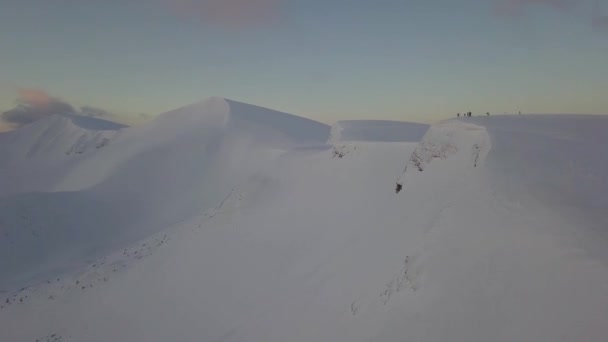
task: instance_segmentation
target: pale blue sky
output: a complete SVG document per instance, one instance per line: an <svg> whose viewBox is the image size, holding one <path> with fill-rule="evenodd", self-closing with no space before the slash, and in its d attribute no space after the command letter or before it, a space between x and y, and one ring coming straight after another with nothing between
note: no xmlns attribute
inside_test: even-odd
<svg viewBox="0 0 608 342"><path fill-rule="evenodd" d="M276 0L271 23L250 22L237 26L209 20L204 15L190 16L178 12L169 0L0 0L0 112L14 106L17 87L38 88L75 105L89 105L120 113L156 114L211 96L220 96L273 108L327 122L339 119L371 118L422 121L432 121L467 111L501 113L507 111L608 114L608 31L591 27L594 2L581 0L573 9L561 11L550 5L528 5L517 15L496 15L496 0L349 0Z"/></svg>

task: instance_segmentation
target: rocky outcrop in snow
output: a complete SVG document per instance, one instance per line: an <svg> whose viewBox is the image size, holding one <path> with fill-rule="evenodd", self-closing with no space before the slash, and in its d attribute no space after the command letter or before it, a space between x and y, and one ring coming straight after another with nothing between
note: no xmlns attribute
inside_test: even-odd
<svg viewBox="0 0 608 342"><path fill-rule="evenodd" d="M422 172L433 163L450 158L454 156L453 160L450 162L449 167L454 168L454 172L462 172L472 167L474 168L481 164L485 158L491 146L490 139L484 127L457 121L445 121L432 126L425 135L410 157L407 163L403 174L397 182L397 188L396 192L399 193L410 175L417 172ZM465 155L459 158L455 155Z"/></svg>

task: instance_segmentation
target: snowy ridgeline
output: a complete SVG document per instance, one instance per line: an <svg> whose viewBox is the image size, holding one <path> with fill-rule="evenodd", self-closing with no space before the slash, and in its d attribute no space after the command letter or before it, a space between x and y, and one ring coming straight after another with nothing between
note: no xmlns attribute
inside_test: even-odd
<svg viewBox="0 0 608 342"><path fill-rule="evenodd" d="M144 126L128 128L100 124L99 119L56 116L28 125L17 131L1 135L0 164L0 224L2 235L0 239L0 288L19 286L46 279L51 275L79 266L85 260L91 260L181 221L215 205L233 188L286 151L301 145L324 145L330 132L328 126L303 118L218 98L214 98L164 114Z"/></svg>
<svg viewBox="0 0 608 342"><path fill-rule="evenodd" d="M1 252L0 279L6 292L0 292L0 340L13 341L418 341L536 341L605 340L608 336L608 258L606 192L607 156L601 152L608 139L596 133L608 127L606 118L586 116L498 117L451 120L433 125L422 138L422 126L399 127L373 122L342 124L339 138L334 125L328 147L329 126L273 111L216 98L166 114L144 127L121 129L105 147L67 159L58 181L50 179L37 190L45 193L4 194L0 202ZM37 279L19 291L9 286ZM563 177L555 165L571 165ZM408 133L396 138L394 129ZM395 194L395 181L402 188ZM1 167L23 167L18 163Z"/></svg>
<svg viewBox="0 0 608 342"><path fill-rule="evenodd" d="M38 121L12 132L0 134L0 154L3 164L12 163L26 159L44 159L48 161L65 158L65 156L82 154L105 146L125 126L95 118L67 114L65 115L55 115Z"/></svg>

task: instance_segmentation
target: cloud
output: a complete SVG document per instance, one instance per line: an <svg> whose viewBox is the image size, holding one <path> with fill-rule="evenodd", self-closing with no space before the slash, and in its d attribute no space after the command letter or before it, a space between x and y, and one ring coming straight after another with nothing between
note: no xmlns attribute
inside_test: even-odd
<svg viewBox="0 0 608 342"><path fill-rule="evenodd" d="M589 4L592 0L497 0L496 5L496 13L499 15L519 15L523 13L528 6L535 5L550 7L565 12L570 11L578 5L585 3ZM601 15L600 0L595 0L593 10L593 14L590 19L592 27L598 30L608 31L608 15Z"/></svg>
<svg viewBox="0 0 608 342"><path fill-rule="evenodd" d="M80 108L80 114L84 116L91 117L104 118L111 117L113 114L103 109L98 108L89 106L84 106Z"/></svg>
<svg viewBox="0 0 608 342"><path fill-rule="evenodd" d="M0 133L11 131L15 129L15 127L11 124L7 123L3 121L0 121Z"/></svg>
<svg viewBox="0 0 608 342"><path fill-rule="evenodd" d="M594 8L594 16L592 20L592 24L595 29L600 30L608 31L608 15L602 15L602 12L599 0L596 0Z"/></svg>
<svg viewBox="0 0 608 342"><path fill-rule="evenodd" d="M576 4L585 1L583 0L498 0L496 8L496 12L500 15L518 15L522 13L525 9L525 7L532 5L542 5L555 8L556 9L564 11L571 9Z"/></svg>
<svg viewBox="0 0 608 342"><path fill-rule="evenodd" d="M43 90L31 88L21 88L17 90L18 96L18 102L25 103L37 107L46 107L51 106L56 99L50 97L48 93Z"/></svg>
<svg viewBox="0 0 608 342"><path fill-rule="evenodd" d="M106 110L90 106L83 106L78 110L70 104L58 98L50 96L46 91L34 88L21 88L17 90L17 98L15 107L0 114L0 131L4 131L14 129L26 124L57 114L62 115L69 114L108 119L112 118L114 115Z"/></svg>
<svg viewBox="0 0 608 342"><path fill-rule="evenodd" d="M279 16L284 0L162 0L166 3L182 16L194 17L203 21L203 22L230 29L244 29L257 26L262 26L274 22Z"/></svg>
<svg viewBox="0 0 608 342"><path fill-rule="evenodd" d="M608 31L608 16L595 16L592 21L593 27L599 30L601 30Z"/></svg>
<svg viewBox="0 0 608 342"><path fill-rule="evenodd" d="M75 112L74 108L69 104L57 98L51 97L43 90L31 88L22 88L17 90L18 97L16 107L7 111L3 112L0 116L4 122L16 126L21 126L54 114L66 114Z"/></svg>

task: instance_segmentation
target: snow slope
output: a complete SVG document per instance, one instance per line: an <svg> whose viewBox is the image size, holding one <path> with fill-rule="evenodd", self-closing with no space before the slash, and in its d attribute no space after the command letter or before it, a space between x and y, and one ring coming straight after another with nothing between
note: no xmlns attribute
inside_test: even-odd
<svg viewBox="0 0 608 342"><path fill-rule="evenodd" d="M7 184L25 185L6 193L0 199L0 216L4 238L0 239L0 288L35 281L74 267L160 230L217 204L236 186L285 151L304 145L325 144L330 127L313 121L266 109L219 98L212 98L162 115L146 125L103 133L116 135L102 148L79 155L58 167L54 164L70 144L44 144L45 150L31 156L26 165L10 161L5 164L16 171L3 178ZM51 141L63 134L50 137L51 133L74 132L74 127L62 127L67 122L62 118L48 122L46 129L28 126L14 133L18 137L40 131ZM43 177L44 183L33 189L29 187L31 164L44 171L53 170L53 177ZM17 142L7 150L19 153L29 147ZM91 138L87 147L95 141ZM49 155L55 158L47 162Z"/></svg>
<svg viewBox="0 0 608 342"><path fill-rule="evenodd" d="M112 122L90 117L85 117L73 114L66 114L62 115L53 115L47 118L36 121L18 130L0 134L0 159L3 165L26 159L43 158L49 160L63 158L67 155L85 153L92 149L101 147L105 140L112 138L112 133L126 127Z"/></svg>
<svg viewBox="0 0 608 342"><path fill-rule="evenodd" d="M0 340L15 341L55 340L68 341L545 341L604 341L608 335L608 259L605 200L605 179L595 174L606 170L607 158L602 151L608 138L597 133L608 127L606 117L491 117L444 121L431 127L420 142L340 142L326 148L313 140L306 149L290 148L260 163L248 177L226 191L219 202L125 248L92 261L87 269L54 277L38 285L0 295ZM565 165L576 160L567 178L555 170L556 165ZM172 134L156 138L160 146L170 143ZM225 105L220 100L212 100L215 114ZM191 125L179 128L184 140ZM395 194L395 180L404 187Z"/></svg>
<svg viewBox="0 0 608 342"><path fill-rule="evenodd" d="M72 114L54 115L47 118L29 124L18 130L0 134L0 197L13 194L35 191L45 191L63 176L63 170L68 168L83 155L93 153L111 142L125 126L95 118L84 117Z"/></svg>

